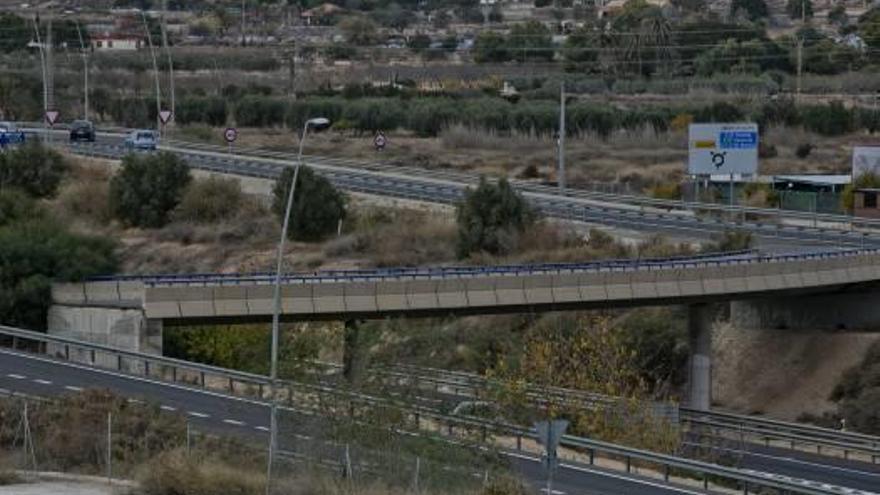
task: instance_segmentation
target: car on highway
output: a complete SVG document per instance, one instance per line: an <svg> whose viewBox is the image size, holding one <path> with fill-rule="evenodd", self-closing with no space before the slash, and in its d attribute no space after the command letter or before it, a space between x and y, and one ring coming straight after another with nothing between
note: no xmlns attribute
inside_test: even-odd
<svg viewBox="0 0 880 495"><path fill-rule="evenodd" d="M71 142L80 141L95 142L96 135L93 123L87 120L74 120L70 127L70 135L69 137Z"/></svg>
<svg viewBox="0 0 880 495"><path fill-rule="evenodd" d="M158 139L155 131L142 129L133 131L125 138L125 147L132 150L157 150Z"/></svg>
<svg viewBox="0 0 880 495"><path fill-rule="evenodd" d="M0 121L0 147L4 147L8 145L25 143L26 138L25 133L17 128L13 123L6 121Z"/></svg>

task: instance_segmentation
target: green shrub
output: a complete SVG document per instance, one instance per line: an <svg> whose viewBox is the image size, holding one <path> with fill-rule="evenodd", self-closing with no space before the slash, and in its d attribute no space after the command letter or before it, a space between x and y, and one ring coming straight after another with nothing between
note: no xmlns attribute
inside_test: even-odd
<svg viewBox="0 0 880 495"><path fill-rule="evenodd" d="M486 252L493 255L508 254L516 249L518 238L526 228L533 223L535 215L528 202L513 189L505 179L499 180L497 184L492 184L482 177L476 189L468 189L463 200L457 207L458 240L457 253L460 258L465 258L473 253Z"/></svg>
<svg viewBox="0 0 880 495"><path fill-rule="evenodd" d="M326 179L318 175L309 167L302 166L296 182L294 203L291 211L288 238L303 241L318 241L337 231L339 222L346 217L346 197L340 192ZM281 221L283 221L292 179L294 175L294 168L288 166L276 181L273 191L273 200L272 209Z"/></svg>
<svg viewBox="0 0 880 495"><path fill-rule="evenodd" d="M795 154L799 159L804 159L808 157L812 151L814 147L811 143L801 143L796 147Z"/></svg>
<svg viewBox="0 0 880 495"><path fill-rule="evenodd" d="M25 145L6 153L0 153L0 189L7 188L17 188L35 197L49 197L54 196L61 181L70 168L65 158L55 151L45 147L35 141L30 141Z"/></svg>
<svg viewBox="0 0 880 495"><path fill-rule="evenodd" d="M110 181L110 204L115 215L127 225L154 228L163 226L169 221L171 212L178 206L185 190L191 180L190 171L184 160L174 153L161 152L157 154L145 155L129 154L123 158L121 169Z"/></svg>
<svg viewBox="0 0 880 495"><path fill-rule="evenodd" d="M69 233L62 225L47 219L19 220L0 228L0 323L38 330L44 330L50 301L50 288L52 280L65 281L79 280L89 276L114 273L118 264L114 251L115 243L104 238Z"/></svg>
<svg viewBox="0 0 880 495"><path fill-rule="evenodd" d="M36 202L33 198L16 189L6 188L8 189L0 189L0 227L24 220L43 217L43 212Z"/></svg>
<svg viewBox="0 0 880 495"><path fill-rule="evenodd" d="M854 121L853 112L845 107L841 102L832 102L826 105L817 105L804 107L800 110L803 125L805 129L827 136L839 136L853 131Z"/></svg>
<svg viewBox="0 0 880 495"><path fill-rule="evenodd" d="M722 235L713 235L713 242L704 246L703 252L722 252L737 251L751 248L753 244L754 240L752 233L744 230L727 230Z"/></svg>
<svg viewBox="0 0 880 495"><path fill-rule="evenodd" d="M176 220L190 221L198 223L211 223L231 218L237 214L246 200L238 180L214 177L203 180L197 180L191 183L184 193L179 204L174 212L174 216Z"/></svg>

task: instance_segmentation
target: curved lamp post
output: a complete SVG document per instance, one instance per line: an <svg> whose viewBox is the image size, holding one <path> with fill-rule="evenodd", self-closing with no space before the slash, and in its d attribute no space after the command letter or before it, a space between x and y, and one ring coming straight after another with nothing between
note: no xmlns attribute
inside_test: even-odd
<svg viewBox="0 0 880 495"><path fill-rule="evenodd" d="M272 466L277 443L277 402L275 393L277 376L280 317L281 307L281 280L284 249L288 231L289 221L294 200L296 185L302 161L303 148L309 129L319 130L330 126L330 120L322 117L308 119L304 124L299 143L299 149L292 180L290 184L280 240L278 245L276 270L274 286L272 324L271 362L270 375L271 401L270 433L269 454L268 458L266 491L267 495L271 493Z"/></svg>

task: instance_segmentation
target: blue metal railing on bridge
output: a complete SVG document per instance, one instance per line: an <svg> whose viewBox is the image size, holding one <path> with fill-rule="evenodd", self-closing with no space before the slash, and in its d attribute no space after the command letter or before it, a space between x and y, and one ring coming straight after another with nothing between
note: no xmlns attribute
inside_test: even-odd
<svg viewBox="0 0 880 495"><path fill-rule="evenodd" d="M638 259L620 259L575 263L524 264L518 265L430 267L424 268L397 268L346 270L333 270L305 273L292 273L283 275L282 279L285 283L302 282L358 281L417 278L456 278L486 275L511 275L601 271L621 271L637 269L666 269L702 266L721 266L770 262L799 261L876 253L880 250L845 249L810 253L762 255L753 250L660 258ZM150 286L198 284L219 284L268 283L274 280L274 273L265 272L220 274L214 273L182 274L132 275L105 276L88 278L86 282L110 282L135 281Z"/></svg>

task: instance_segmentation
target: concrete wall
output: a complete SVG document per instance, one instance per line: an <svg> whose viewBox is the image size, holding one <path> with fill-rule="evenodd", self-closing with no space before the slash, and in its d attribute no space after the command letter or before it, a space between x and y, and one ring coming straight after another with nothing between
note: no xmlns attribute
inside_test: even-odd
<svg viewBox="0 0 880 495"><path fill-rule="evenodd" d="M850 293L803 295L795 297L772 297L750 300L734 301L730 302L731 322L736 328L751 329L830 330L880 330L880 292L854 292Z"/></svg>
<svg viewBox="0 0 880 495"><path fill-rule="evenodd" d="M89 307L75 307L59 305L52 305L48 315L48 334L137 352L162 355L162 320L148 320L142 310L132 309ZM72 361L91 362L92 356L89 351L69 348ZM96 363L102 366L115 367L118 363L115 357L98 353L94 356ZM123 362L123 370L142 372L142 364ZM50 346L49 353L53 354L66 352L63 346Z"/></svg>

